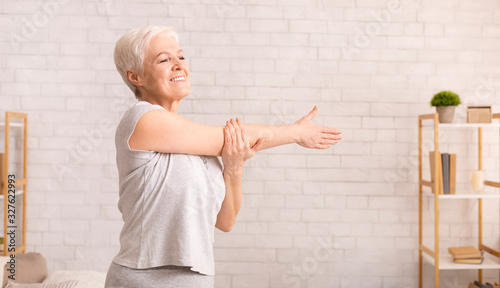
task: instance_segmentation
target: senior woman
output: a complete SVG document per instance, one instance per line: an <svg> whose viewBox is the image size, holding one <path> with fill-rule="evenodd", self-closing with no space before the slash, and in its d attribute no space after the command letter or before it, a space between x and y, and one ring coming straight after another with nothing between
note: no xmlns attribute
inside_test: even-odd
<svg viewBox="0 0 500 288"><path fill-rule="evenodd" d="M214 260L213 253L214 227L227 233L232 229L241 205L241 182L243 164L259 150L294 142L309 148L326 149L341 139L338 129L314 125L311 121L317 112L317 107L294 124L274 126L242 123L238 118L227 121L225 126L209 126L196 123L176 114L180 101L190 93L189 69L178 43L178 36L173 28L160 26L148 26L125 33L116 43L114 58L118 72L139 101L126 111L117 128L115 138L117 153L116 157L119 174L119 207L124 223L120 236L120 249L109 267L105 287L190 287L214 287ZM222 156L222 167L217 156Z"/></svg>

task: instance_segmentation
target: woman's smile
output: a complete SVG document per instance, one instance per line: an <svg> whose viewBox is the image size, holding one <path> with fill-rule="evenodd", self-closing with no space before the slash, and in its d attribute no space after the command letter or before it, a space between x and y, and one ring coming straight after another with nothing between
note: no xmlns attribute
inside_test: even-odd
<svg viewBox="0 0 500 288"><path fill-rule="evenodd" d="M170 81L175 82L185 81L185 76L177 76L171 79L170 80Z"/></svg>

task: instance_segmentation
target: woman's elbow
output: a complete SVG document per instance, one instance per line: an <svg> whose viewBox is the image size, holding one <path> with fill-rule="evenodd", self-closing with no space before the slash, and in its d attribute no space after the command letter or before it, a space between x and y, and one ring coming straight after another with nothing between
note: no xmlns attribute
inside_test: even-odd
<svg viewBox="0 0 500 288"><path fill-rule="evenodd" d="M235 221L235 219L233 219L229 221L225 221L222 223L217 223L216 228L217 228L223 232L230 232L232 229L234 225Z"/></svg>
<svg viewBox="0 0 500 288"><path fill-rule="evenodd" d="M232 226L224 226L222 227L217 227L220 231L225 232L230 232L232 230Z"/></svg>

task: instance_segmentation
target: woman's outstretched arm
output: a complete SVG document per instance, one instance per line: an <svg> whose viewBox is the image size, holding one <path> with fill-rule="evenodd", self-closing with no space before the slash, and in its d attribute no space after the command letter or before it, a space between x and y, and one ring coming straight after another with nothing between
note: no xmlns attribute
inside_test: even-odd
<svg viewBox="0 0 500 288"><path fill-rule="evenodd" d="M291 143L296 143L306 148L325 149L337 143L341 138L339 130L334 128L318 126L311 122L318 112L318 108L315 106L311 112L297 121L293 124L279 125L263 125L246 123L245 126L249 139L250 145L253 145L260 138L265 138L265 142L263 144L261 149L265 149Z"/></svg>
<svg viewBox="0 0 500 288"><path fill-rule="evenodd" d="M140 118L129 140L130 149L139 150L154 151L166 153L174 153L221 156L222 149L224 142L223 126L212 126L200 124L166 110L154 110L146 113ZM244 124L251 147L255 144L259 138L266 138L261 149L269 148L290 143L296 143L307 148L324 149L336 143L341 139L339 130L332 128L315 125L311 122L318 110L316 106L311 112L294 123L287 125L274 125Z"/></svg>

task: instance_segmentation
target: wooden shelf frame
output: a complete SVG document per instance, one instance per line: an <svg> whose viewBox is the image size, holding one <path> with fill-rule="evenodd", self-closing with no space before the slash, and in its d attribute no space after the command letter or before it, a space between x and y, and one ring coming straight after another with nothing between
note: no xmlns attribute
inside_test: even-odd
<svg viewBox="0 0 500 288"><path fill-rule="evenodd" d="M3 187L4 217L4 236L3 246L0 252L1 255L6 256L11 254L26 253L26 218L27 172L27 154L28 146L27 148L28 115L25 113L12 112L6 111L5 122L1 123L5 130L5 150L3 168L3 175L1 175L4 184ZM7 247L8 245L8 219L7 215L8 211L8 190L9 156L10 128L19 127L23 128L23 178L19 179L16 178L16 197L18 188L23 192L18 194L22 196L22 234L21 243L16 243L15 253L9 252ZM12 118L22 119L23 124L16 122L11 123Z"/></svg>
<svg viewBox="0 0 500 288"><path fill-rule="evenodd" d="M423 268L423 259L434 265L434 274L435 288L439 288L439 270L478 269L478 280L482 282L482 269L499 269L500 273L500 262L496 266L493 261L488 259L487 264L475 265L468 265L466 269L462 264L454 264L449 258L439 254L439 203L440 199L477 199L478 203L478 249L486 252L494 256L500 261L500 250L494 249L483 244L483 233L482 202L483 198L489 198L500 199L500 195L496 194L465 194L445 195L437 193L432 194L434 201L434 237L434 251L423 244L423 218L422 214L423 204L423 187L434 187L433 191L439 191L437 181L429 181L423 180L422 163L423 147L422 135L423 121L433 120L433 126L426 125L425 127L433 127L434 131L434 151L439 151L439 127L463 128L465 127L478 129L478 170L482 170L482 129L486 127L495 127L499 128L500 124L439 124L439 120L438 113L419 115L418 119L419 163L418 179L419 193L419 265L419 287L422 288ZM500 182L486 180L484 184L491 187L500 188ZM500 119L500 112L492 115L493 119ZM434 168L436 174L438 170L438 161L435 161ZM443 265L440 265L440 257L443 257Z"/></svg>

